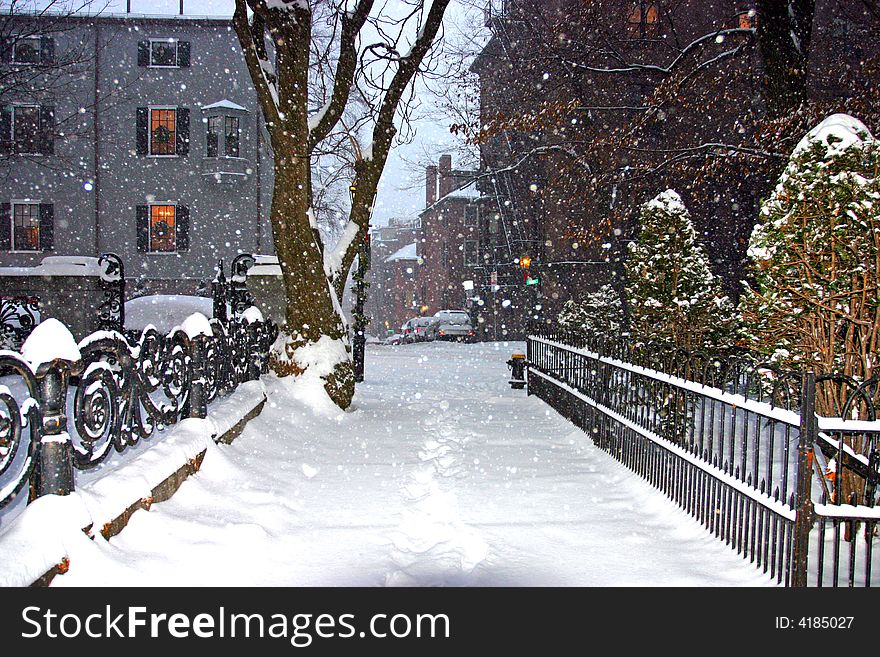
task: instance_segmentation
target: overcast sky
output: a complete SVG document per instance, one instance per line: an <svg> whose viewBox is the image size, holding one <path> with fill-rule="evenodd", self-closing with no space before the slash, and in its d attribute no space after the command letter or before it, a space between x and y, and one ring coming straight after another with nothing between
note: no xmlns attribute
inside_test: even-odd
<svg viewBox="0 0 880 657"><path fill-rule="evenodd" d="M423 186L412 187L424 178L423 173L406 161L422 160L426 151L437 154L444 150L451 149L454 143L447 124L440 120L428 120L423 117L416 122L416 134L413 143L395 147L390 154L378 191L377 206L374 212L373 223L379 225L386 223L390 217L413 216L424 207L425 195ZM232 16L235 0L184 0L184 14L194 16ZM179 0L131 0L131 12L142 14L179 14ZM95 0L102 6L107 3L107 11L114 13L125 13L127 0ZM446 25L457 17L461 9L453 4L447 11ZM423 103L432 104L430 94L423 93L419 95ZM389 0L388 5L393 6L397 0Z"/></svg>

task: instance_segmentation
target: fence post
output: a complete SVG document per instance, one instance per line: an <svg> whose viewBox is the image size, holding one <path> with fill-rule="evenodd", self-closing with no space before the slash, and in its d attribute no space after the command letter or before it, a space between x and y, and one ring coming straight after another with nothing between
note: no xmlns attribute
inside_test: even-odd
<svg viewBox="0 0 880 657"><path fill-rule="evenodd" d="M189 418L207 418L207 400L205 376L205 369L206 365L205 350L207 335L196 335L192 340L192 357L191 370L192 374L189 403Z"/></svg>
<svg viewBox="0 0 880 657"><path fill-rule="evenodd" d="M814 510L811 498L811 487L814 453L814 444L818 434L818 424L815 405L816 399L816 380L814 372L807 372L803 376L797 468L796 500L793 555L791 584L795 587L806 587L809 550L809 538L814 518Z"/></svg>
<svg viewBox="0 0 880 657"><path fill-rule="evenodd" d="M39 449L39 456L31 498L52 494L57 495L67 495L74 490L73 464L70 437L67 430L66 402L67 398L68 378L74 364L69 361L57 359L49 363L41 365L36 375L39 386L42 423L40 429L41 439Z"/></svg>
<svg viewBox="0 0 880 657"><path fill-rule="evenodd" d="M533 344L531 336L527 334L526 339L526 361L524 371L524 377L526 381L526 392L527 396L532 395L531 386L529 386L529 380L528 369L532 363L533 353Z"/></svg>

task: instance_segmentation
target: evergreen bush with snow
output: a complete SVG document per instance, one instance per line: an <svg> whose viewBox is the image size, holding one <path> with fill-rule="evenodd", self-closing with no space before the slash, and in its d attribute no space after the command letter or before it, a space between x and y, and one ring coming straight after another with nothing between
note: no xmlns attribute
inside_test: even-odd
<svg viewBox="0 0 880 657"><path fill-rule="evenodd" d="M689 213L678 194L670 188L642 206L640 216L641 230L638 240L630 244L626 268L627 279L626 296L630 311L630 332L636 340L664 343L691 350L717 350L731 346L734 327L734 308L728 297L722 292L720 283L710 270L707 256L698 244Z"/></svg>
<svg viewBox="0 0 880 657"><path fill-rule="evenodd" d="M570 300L566 302L558 317L558 324L562 329L580 336L588 336L602 339L618 336L623 324L623 305L619 295L609 283L600 287L597 291L589 293L579 300Z"/></svg>
<svg viewBox="0 0 880 657"><path fill-rule="evenodd" d="M762 205L759 224L754 229L748 251L752 280L741 300L745 340L751 348L788 368L840 373L860 379L872 376L880 328L880 304L878 300L878 259L880 255L880 179L880 145L861 122L847 115L832 115L808 133L794 150L773 194Z"/></svg>

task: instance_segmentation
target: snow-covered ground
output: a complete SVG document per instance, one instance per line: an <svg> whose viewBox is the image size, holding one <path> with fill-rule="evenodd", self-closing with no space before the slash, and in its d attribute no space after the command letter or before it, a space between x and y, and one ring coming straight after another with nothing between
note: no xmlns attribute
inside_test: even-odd
<svg viewBox="0 0 880 657"><path fill-rule="evenodd" d="M265 379L271 395L266 408L232 445L210 446L201 470L187 480L171 500L135 513L125 531L110 540L78 541L68 546L71 570L54 580L53 586L206 585L338 585L699 586L772 585L772 581L713 537L675 505L592 444L589 438L536 398L509 387L506 361L518 343L476 344L425 343L398 347L368 346L366 382L358 387L353 410L339 413L308 381Z"/></svg>

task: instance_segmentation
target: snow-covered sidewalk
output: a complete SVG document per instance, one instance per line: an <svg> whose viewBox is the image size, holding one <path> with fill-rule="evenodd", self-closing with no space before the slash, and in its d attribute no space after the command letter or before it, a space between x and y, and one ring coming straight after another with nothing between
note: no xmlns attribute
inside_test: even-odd
<svg viewBox="0 0 880 657"><path fill-rule="evenodd" d="M395 347L369 346L367 353L367 381L358 388L353 410L340 413L308 383L266 378L270 402L232 445L210 445L201 470L186 481L172 499L134 514L125 530L109 541L85 539L69 546L70 570L54 579L53 586L252 585L326 586L423 585L605 586L610 585L702 586L771 585L770 581L642 480L591 444L591 440L538 399L509 388L506 361L517 344L428 344Z"/></svg>

